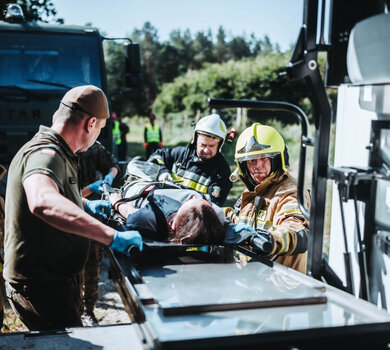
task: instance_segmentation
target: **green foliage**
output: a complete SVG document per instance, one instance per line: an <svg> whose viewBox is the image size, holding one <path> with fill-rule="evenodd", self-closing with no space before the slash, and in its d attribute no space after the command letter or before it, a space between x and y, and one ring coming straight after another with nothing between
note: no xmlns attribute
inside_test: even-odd
<svg viewBox="0 0 390 350"><path fill-rule="evenodd" d="M252 33L249 39L244 36L238 36L227 39L223 27L219 28L215 42L211 30L198 32L193 36L188 29L184 31L176 30L172 31L169 40L164 42L159 42L157 29L150 23L146 22L141 29L135 29L130 36L133 42L139 43L141 48L141 68L143 80L139 88L128 91L124 86L123 63L123 54L117 54L123 51L121 45L109 42L106 46L106 60L109 86L112 99L113 109L127 115L147 115L156 98L161 91L164 84L172 82L187 72L201 69L212 63L222 63L251 57L252 59L262 52L271 54L278 51L278 46L272 44L267 36L262 39L257 39ZM177 101L176 96L171 99L167 98L162 110L173 111L179 111L204 108L205 100L200 101L202 92L184 101ZM201 85L193 88L198 91ZM189 80L188 85L193 84Z"/></svg>
<svg viewBox="0 0 390 350"><path fill-rule="evenodd" d="M198 113L207 111L207 97L242 99L269 100L276 100L285 101L300 105L306 110L308 106L304 102L307 95L306 88L302 81L291 81L286 77L280 77L279 73L288 64L288 54L276 53L269 54L260 54L254 59L244 59L240 61L231 61L221 64L210 64L199 70L190 70L185 74L176 78L173 82L164 84L160 93L153 105L154 112L159 115L166 116L180 112L187 113L192 119Z"/></svg>
<svg viewBox="0 0 390 350"><path fill-rule="evenodd" d="M49 0L18 0L14 1L6 0L0 0L0 8L2 15L7 8L7 5L12 2L20 5L24 13L26 21L32 21L51 22L62 23L65 21L61 18L56 18L57 14L53 1Z"/></svg>

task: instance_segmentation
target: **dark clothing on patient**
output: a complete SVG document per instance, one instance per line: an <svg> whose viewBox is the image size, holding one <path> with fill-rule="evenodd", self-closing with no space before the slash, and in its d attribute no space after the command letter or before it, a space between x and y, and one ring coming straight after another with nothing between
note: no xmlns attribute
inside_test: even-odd
<svg viewBox="0 0 390 350"><path fill-rule="evenodd" d="M190 196L202 197L197 192L190 190L184 192L188 192L181 201L168 197L169 196L155 193L147 197L148 203L143 207L127 217L126 224L127 229L139 231L143 237L161 241L167 240L168 236L168 231L167 218L171 213L176 212L184 201L189 199ZM173 190L161 190L164 192ZM158 193L162 191L154 191Z"/></svg>

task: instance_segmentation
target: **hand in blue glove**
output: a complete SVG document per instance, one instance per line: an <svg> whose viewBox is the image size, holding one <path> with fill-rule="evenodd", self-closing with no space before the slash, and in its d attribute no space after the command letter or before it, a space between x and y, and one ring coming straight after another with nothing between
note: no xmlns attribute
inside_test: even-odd
<svg viewBox="0 0 390 350"><path fill-rule="evenodd" d="M130 231L115 231L115 234L112 242L110 246L110 248L111 248L124 253L129 256L130 256L128 249L130 246L135 246L140 250L138 251L142 251L143 245L142 238L139 232L134 230Z"/></svg>
<svg viewBox="0 0 390 350"><path fill-rule="evenodd" d="M110 173L109 173L104 177L103 182L105 182L109 185L112 186L112 184L114 180L114 176Z"/></svg>
<svg viewBox="0 0 390 350"><path fill-rule="evenodd" d="M240 232L244 230L251 232L255 234L257 234L257 231L252 227L248 225L241 222L240 223L236 225L233 227L233 231L236 233Z"/></svg>
<svg viewBox="0 0 390 350"><path fill-rule="evenodd" d="M110 213L112 205L111 202L104 200L88 200L85 205L85 211L91 214L100 216L105 219L109 218L108 217L107 213Z"/></svg>
<svg viewBox="0 0 390 350"><path fill-rule="evenodd" d="M91 192L99 194L99 195L103 193L103 190L102 185L104 182L104 180L97 180L89 185L89 189Z"/></svg>

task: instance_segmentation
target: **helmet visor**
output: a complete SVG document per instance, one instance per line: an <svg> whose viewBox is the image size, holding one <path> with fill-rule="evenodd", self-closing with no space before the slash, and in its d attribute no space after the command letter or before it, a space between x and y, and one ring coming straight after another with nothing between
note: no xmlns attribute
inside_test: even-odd
<svg viewBox="0 0 390 350"><path fill-rule="evenodd" d="M237 162L242 162L250 160L266 158L273 158L280 154L278 153L264 153L262 154L255 154L247 155L243 157L237 158L234 160Z"/></svg>
<svg viewBox="0 0 390 350"><path fill-rule="evenodd" d="M264 151L272 146L268 145L263 145L257 142L257 141L254 136L251 136L244 146L236 152L239 154L251 153L253 152L260 151Z"/></svg>
<svg viewBox="0 0 390 350"><path fill-rule="evenodd" d="M266 157L272 158L278 155L278 152L267 152L267 150L271 148L271 146L258 143L254 136L251 136L243 147L236 152L236 161L239 162L256 159L261 158L268 158Z"/></svg>

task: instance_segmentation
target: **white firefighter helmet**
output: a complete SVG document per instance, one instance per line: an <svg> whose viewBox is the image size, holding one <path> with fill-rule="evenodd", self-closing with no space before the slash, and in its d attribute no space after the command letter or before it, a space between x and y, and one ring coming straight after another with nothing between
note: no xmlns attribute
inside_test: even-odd
<svg viewBox="0 0 390 350"><path fill-rule="evenodd" d="M220 151L225 141L227 130L226 126L224 122L218 114L213 113L213 114L208 115L201 118L196 125L194 130L193 137L191 143L194 143L196 139L196 134L202 134L213 138L217 138L221 139L219 150Z"/></svg>

